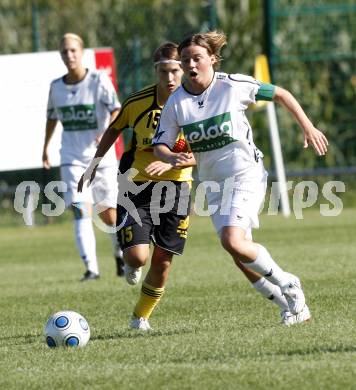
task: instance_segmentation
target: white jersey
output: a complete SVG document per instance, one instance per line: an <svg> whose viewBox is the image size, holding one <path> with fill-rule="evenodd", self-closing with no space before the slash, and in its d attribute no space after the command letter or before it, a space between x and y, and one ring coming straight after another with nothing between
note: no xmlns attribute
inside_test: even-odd
<svg viewBox="0 0 356 390"><path fill-rule="evenodd" d="M68 84L64 82L64 76L51 82L47 110L47 118L61 121L63 128L61 147L60 153L61 157L61 165L78 165L86 167L90 162L94 156L97 146L96 137L100 134L108 127L110 120L110 113L117 109L121 106L118 100L116 92L108 76L103 72L88 70L84 79L77 83L73 84ZM117 161L114 148L113 146L106 154L100 165L104 166L117 165Z"/></svg>
<svg viewBox="0 0 356 390"><path fill-rule="evenodd" d="M249 76L216 72L210 85L201 95L194 95L186 91L183 86L179 87L169 98L161 114L160 123L153 141L154 144L166 144L169 148L173 147L178 133L182 130L196 159L200 181L215 180L219 181L231 176L237 176L243 180L253 178L255 172L256 176L261 175L261 162L258 163L263 154L254 144L251 127L246 117L245 112L249 104L253 103L261 85L260 82Z"/></svg>

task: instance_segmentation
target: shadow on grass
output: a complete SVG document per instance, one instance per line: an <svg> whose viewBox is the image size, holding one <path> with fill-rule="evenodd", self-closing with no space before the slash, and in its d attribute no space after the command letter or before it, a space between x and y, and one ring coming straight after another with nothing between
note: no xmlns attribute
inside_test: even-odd
<svg viewBox="0 0 356 390"><path fill-rule="evenodd" d="M263 355L269 356L304 356L317 354L324 353L343 353L356 352L356 346L350 345L347 346L343 345L338 346L315 346L311 348L308 347L304 349L300 348L294 350L280 351L273 353L268 352Z"/></svg>
<svg viewBox="0 0 356 390"><path fill-rule="evenodd" d="M4 340L5 341L14 341L10 343L12 344L10 345L19 345L32 344L37 342L39 338L43 338L44 337L42 334L38 334L34 335L35 334L26 335L22 334L22 335L2 336L0 336L0 341Z"/></svg>
<svg viewBox="0 0 356 390"><path fill-rule="evenodd" d="M133 339L143 337L161 337L186 334L195 333L194 329L181 328L179 329L172 329L164 331L158 330L145 331L133 329L129 329L118 332L113 334L101 335L96 335L90 338L93 340L104 340L127 339Z"/></svg>
<svg viewBox="0 0 356 390"><path fill-rule="evenodd" d="M184 329L176 329L164 331L157 331L153 330L149 331L143 331L130 329L126 329L122 331L113 334L93 335L89 339L93 341L100 340L133 339L143 337L161 337L193 333L196 331L193 329L182 328ZM44 340L43 334L22 334L20 335L4 336L0 336L0 342L2 341L6 342L7 341L12 345L25 345L37 343L39 339Z"/></svg>

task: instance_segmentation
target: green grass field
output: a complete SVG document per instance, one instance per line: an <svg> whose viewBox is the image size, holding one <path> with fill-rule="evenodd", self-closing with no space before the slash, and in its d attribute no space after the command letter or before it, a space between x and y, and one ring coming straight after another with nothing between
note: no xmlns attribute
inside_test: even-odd
<svg viewBox="0 0 356 390"><path fill-rule="evenodd" d="M304 212L305 220L261 216L262 229L255 232L255 239L267 246L280 265L301 277L313 316L313 322L288 328L279 324L279 309L270 302L257 295L220 247L209 218L192 217L189 239L184 257L176 258L165 295L149 322L155 330L147 335L128 329L128 322L140 288L130 286L115 276L110 241L101 231L97 233L101 270L101 280L84 283L78 282L83 270L75 249L71 222L65 222L33 228L17 227L0 227L0 286L1 290L0 345L0 389L7 389L242 389L355 389L356 384L356 224L356 209L347 209L338 217L321 217L317 211ZM78 311L86 317L91 327L92 338L84 349L50 349L44 344L43 327L50 313L67 309Z"/></svg>

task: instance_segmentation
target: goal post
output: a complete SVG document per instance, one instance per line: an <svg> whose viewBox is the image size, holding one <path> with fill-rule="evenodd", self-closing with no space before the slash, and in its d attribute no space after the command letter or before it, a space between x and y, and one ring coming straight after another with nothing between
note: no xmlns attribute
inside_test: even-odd
<svg viewBox="0 0 356 390"><path fill-rule="evenodd" d="M257 103L257 107L265 107L267 114L269 130L272 147L273 159L275 167L278 187L278 191L277 195L281 202L281 208L282 214L286 217L291 215L286 178L280 140L277 117L274 102L269 102L259 101ZM255 73L254 75L256 79L266 83L271 83L271 81L267 58L265 55L260 55L256 57L255 64Z"/></svg>

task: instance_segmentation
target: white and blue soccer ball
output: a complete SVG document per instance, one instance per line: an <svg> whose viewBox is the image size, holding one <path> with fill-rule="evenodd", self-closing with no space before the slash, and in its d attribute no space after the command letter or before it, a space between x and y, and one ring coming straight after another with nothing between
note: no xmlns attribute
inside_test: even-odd
<svg viewBox="0 0 356 390"><path fill-rule="evenodd" d="M62 346L75 347L84 347L88 342L90 338L90 329L88 323L84 317L78 313L73 311L61 311L55 313L49 317L44 330L46 344L51 348Z"/></svg>

